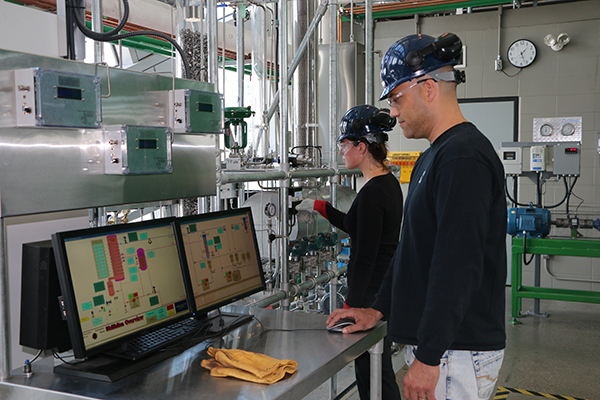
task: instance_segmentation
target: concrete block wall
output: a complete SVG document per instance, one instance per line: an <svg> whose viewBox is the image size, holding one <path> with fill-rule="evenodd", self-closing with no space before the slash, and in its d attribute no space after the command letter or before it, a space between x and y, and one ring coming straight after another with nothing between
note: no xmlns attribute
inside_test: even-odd
<svg viewBox="0 0 600 400"><path fill-rule="evenodd" d="M510 96L519 96L519 141L533 141L533 118L582 116L583 126L581 173L573 192L581 199L572 196L569 209L572 214L576 209L581 218L600 219L600 156L598 152L598 134L600 127L600 2L595 0L560 3L515 9L504 8L500 18L497 7L460 15L441 15L434 17L420 17L417 25L414 19L380 22L375 23L375 50L382 52L374 56L374 82L380 82L379 71L382 56L397 39L417 32L437 36L445 32L457 33L466 47L466 65L467 83L458 87L458 97L467 99ZM557 279L548 274L542 264L542 286L569 289L600 291L600 260L578 257L553 257L548 260L548 269ZM537 58L532 65L520 71L508 62L506 52L511 43L520 38L532 40L537 48ZM424 140L408 140L403 137L398 126L390 137L390 151L425 150L429 144ZM544 204L555 204L564 197L564 183L560 182L547 182L544 186ZM557 53L543 43L545 34L557 35L563 31L571 35L571 42ZM519 178L519 202L535 201L535 186L528 178ZM533 265L524 268L524 284L533 286ZM599 239L600 233L592 229L580 229L585 238ZM551 235L568 237L571 232L567 229L553 227ZM500 53L506 74L494 70L494 62ZM553 218L565 216L565 204L551 211ZM377 98L382 88L376 83L374 91ZM362 32L355 30L356 39L362 42ZM498 47L498 34L499 18L500 22L500 51ZM386 107L386 102L375 102L378 107Z"/></svg>

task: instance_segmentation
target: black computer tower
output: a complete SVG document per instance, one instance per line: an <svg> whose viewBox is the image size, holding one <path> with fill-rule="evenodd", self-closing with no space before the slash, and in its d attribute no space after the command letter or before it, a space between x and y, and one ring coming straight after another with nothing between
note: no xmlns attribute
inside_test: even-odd
<svg viewBox="0 0 600 400"><path fill-rule="evenodd" d="M22 253L21 311L20 318L20 345L41 350L52 349L59 352L67 351L72 348L67 323L62 318L58 298L61 294L51 240L23 244Z"/></svg>

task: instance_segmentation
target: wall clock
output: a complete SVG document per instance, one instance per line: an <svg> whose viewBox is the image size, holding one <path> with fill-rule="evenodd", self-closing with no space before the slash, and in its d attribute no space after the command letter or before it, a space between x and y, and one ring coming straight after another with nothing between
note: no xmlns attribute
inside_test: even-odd
<svg viewBox="0 0 600 400"><path fill-rule="evenodd" d="M514 66L518 68L523 68L527 67L533 63L536 57L537 53L537 49L534 43L529 40L525 39L519 39L510 45L507 52L507 56L510 63Z"/></svg>

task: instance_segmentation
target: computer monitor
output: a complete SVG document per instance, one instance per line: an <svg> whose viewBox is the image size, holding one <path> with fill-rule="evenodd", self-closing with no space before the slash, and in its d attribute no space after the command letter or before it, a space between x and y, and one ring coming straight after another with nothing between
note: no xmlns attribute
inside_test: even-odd
<svg viewBox="0 0 600 400"><path fill-rule="evenodd" d="M183 217L175 219L176 231L183 261L188 267L195 304L197 318L204 318L210 311L261 291L265 290L265 280L250 207L242 208Z"/></svg>
<svg viewBox="0 0 600 400"><path fill-rule="evenodd" d="M75 357L84 358L112 349L145 333L193 316L193 306L188 283L187 269L183 267L179 256L172 217L156 220L55 233L52 238L68 326Z"/></svg>

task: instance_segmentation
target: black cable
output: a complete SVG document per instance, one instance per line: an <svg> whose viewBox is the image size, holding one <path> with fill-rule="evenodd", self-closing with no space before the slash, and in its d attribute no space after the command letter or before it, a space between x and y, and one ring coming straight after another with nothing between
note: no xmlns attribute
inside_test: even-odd
<svg viewBox="0 0 600 400"><path fill-rule="evenodd" d="M39 351L32 360L29 361L31 365L41 354L42 354L43 350L39 350Z"/></svg>
<svg viewBox="0 0 600 400"><path fill-rule="evenodd" d="M508 77L512 77L510 78L514 77L519 74L522 70L522 68L520 68L519 71L512 75L507 74L504 70L501 70L501 72L505 74Z"/></svg>
<svg viewBox="0 0 600 400"><path fill-rule="evenodd" d="M84 35L94 40L104 42L111 41L115 41L137 36L152 36L161 38L166 40L174 46L181 56L183 66L185 70L184 74L184 78L187 78L191 76L189 69L189 63L184 51L178 43L172 38L170 36L160 32L148 30L144 30L113 35L106 37L104 33L100 34L100 33L91 31L85 27L85 24L73 9L74 19L78 27ZM124 4L128 0L123 0ZM114 32L115 30L109 31Z"/></svg>
<svg viewBox="0 0 600 400"><path fill-rule="evenodd" d="M327 328L317 328L297 329L282 329L274 328L272 329L267 329L263 330L259 336L259 338L263 338L262 337L265 333L277 331L282 332L302 332L319 331L323 331L323 330L327 331Z"/></svg>
<svg viewBox="0 0 600 400"><path fill-rule="evenodd" d="M505 193L506 195L512 203L518 206L530 207L529 206L529 204L518 203L515 199L512 198L508 190L507 181L508 177L505 177Z"/></svg>
<svg viewBox="0 0 600 400"><path fill-rule="evenodd" d="M565 187L565 195L562 200L558 203L554 205L550 206L546 206L543 208L552 209L550 208L555 208L563 204L567 199L569 195L569 190L566 178L566 176L563 176L563 180Z"/></svg>
<svg viewBox="0 0 600 400"><path fill-rule="evenodd" d="M75 362L71 362L66 360L62 357L56 352L53 352L53 357L62 361L63 363L68 364L77 364L83 362L84 360L77 361ZM71 355L67 357L73 357L75 356Z"/></svg>
<svg viewBox="0 0 600 400"><path fill-rule="evenodd" d="M526 234L524 231L523 242L523 261L525 265L529 265L533 260L533 259L535 256L536 255L532 254L530 259L531 260L527 261L526 254Z"/></svg>
<svg viewBox="0 0 600 400"><path fill-rule="evenodd" d="M569 193L566 204L566 212L567 218L569 215L569 207L570 197L572 194L573 189L577 181L578 177L577 175L570 186Z"/></svg>
<svg viewBox="0 0 600 400"><path fill-rule="evenodd" d="M116 35L122 30L126 23L128 19L129 15L129 5L128 0L122 0L124 8L123 15L120 20L118 25L113 29L109 31L105 32L96 32L91 30L86 27L84 22L78 14L75 14L75 21L82 32L85 36L91 37L90 34L99 37L103 37L112 41L112 37ZM85 8L84 6L80 6L78 7Z"/></svg>

